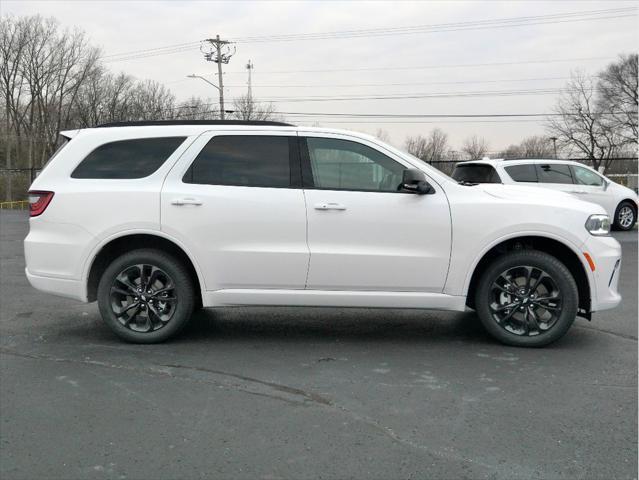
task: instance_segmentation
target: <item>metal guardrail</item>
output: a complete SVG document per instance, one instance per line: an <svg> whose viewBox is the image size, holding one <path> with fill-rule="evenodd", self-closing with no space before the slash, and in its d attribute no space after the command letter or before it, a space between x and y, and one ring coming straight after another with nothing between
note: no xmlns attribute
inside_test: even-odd
<svg viewBox="0 0 639 480"><path fill-rule="evenodd" d="M21 200L17 201L10 201L0 202L0 209L28 209L29 205L29 201L27 200Z"/></svg>

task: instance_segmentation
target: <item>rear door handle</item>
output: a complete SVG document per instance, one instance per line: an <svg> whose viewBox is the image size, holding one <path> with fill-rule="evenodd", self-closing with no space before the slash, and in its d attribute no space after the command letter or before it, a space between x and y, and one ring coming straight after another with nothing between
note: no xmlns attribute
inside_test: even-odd
<svg viewBox="0 0 639 480"><path fill-rule="evenodd" d="M587 194L587 192L581 191L572 191L569 193L578 194Z"/></svg>
<svg viewBox="0 0 639 480"><path fill-rule="evenodd" d="M202 205L202 201L198 199L194 198L178 198L180 199L175 199L171 201L171 204L176 206L191 205L198 206Z"/></svg>
<svg viewBox="0 0 639 480"><path fill-rule="evenodd" d="M346 206L343 205L339 203L327 202L322 202L314 205L315 210L346 210Z"/></svg>

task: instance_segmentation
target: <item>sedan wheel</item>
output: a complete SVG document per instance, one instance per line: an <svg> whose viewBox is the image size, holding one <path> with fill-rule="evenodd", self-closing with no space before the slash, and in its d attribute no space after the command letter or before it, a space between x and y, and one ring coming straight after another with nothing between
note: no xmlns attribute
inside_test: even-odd
<svg viewBox="0 0 639 480"><path fill-rule="evenodd" d="M624 203L619 206L616 215L615 222L617 227L621 230L630 230L634 225L636 221L636 212L634 208L628 203Z"/></svg>

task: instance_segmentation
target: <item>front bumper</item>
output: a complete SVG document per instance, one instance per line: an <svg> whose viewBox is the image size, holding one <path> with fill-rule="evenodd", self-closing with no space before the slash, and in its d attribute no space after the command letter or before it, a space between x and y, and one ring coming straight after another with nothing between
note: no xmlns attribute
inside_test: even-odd
<svg viewBox="0 0 639 480"><path fill-rule="evenodd" d="M614 308L621 302L621 296L618 291L618 284L621 265L621 245L613 238L608 236L604 237L591 236L584 244L582 248L583 252L589 254L595 263L595 271L589 270L591 278L591 312L601 311Z"/></svg>

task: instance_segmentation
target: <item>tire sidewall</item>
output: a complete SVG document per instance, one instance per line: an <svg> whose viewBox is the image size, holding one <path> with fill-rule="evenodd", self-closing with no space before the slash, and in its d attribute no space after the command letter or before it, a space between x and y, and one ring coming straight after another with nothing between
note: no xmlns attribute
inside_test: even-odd
<svg viewBox="0 0 639 480"><path fill-rule="evenodd" d="M192 314L194 306L194 295L192 282L188 273L178 260L162 251L147 249L142 249L129 252L112 261L103 273L98 286L97 296L99 309L102 317L105 322L117 336L126 341L134 343L154 343L161 342L177 334L188 322ZM168 274L174 282L176 295L178 300L176 309L172 317L166 325L156 331L147 333L132 331L120 323L111 308L110 295L110 289L117 275L129 266L142 263L156 266Z"/></svg>
<svg viewBox="0 0 639 480"><path fill-rule="evenodd" d="M575 319L578 309L578 290L577 285L571 273L557 258L539 251L529 251L527 252L510 252L493 262L482 275L476 294L475 304L477 313L483 325L489 333L503 343L514 346L529 347L541 347L549 344L559 339L568 331ZM554 326L547 331L534 336L520 336L507 331L500 326L493 318L489 306L490 290L495 279L504 271L517 266L531 266L546 271L555 281L563 296L562 303L562 310Z"/></svg>

